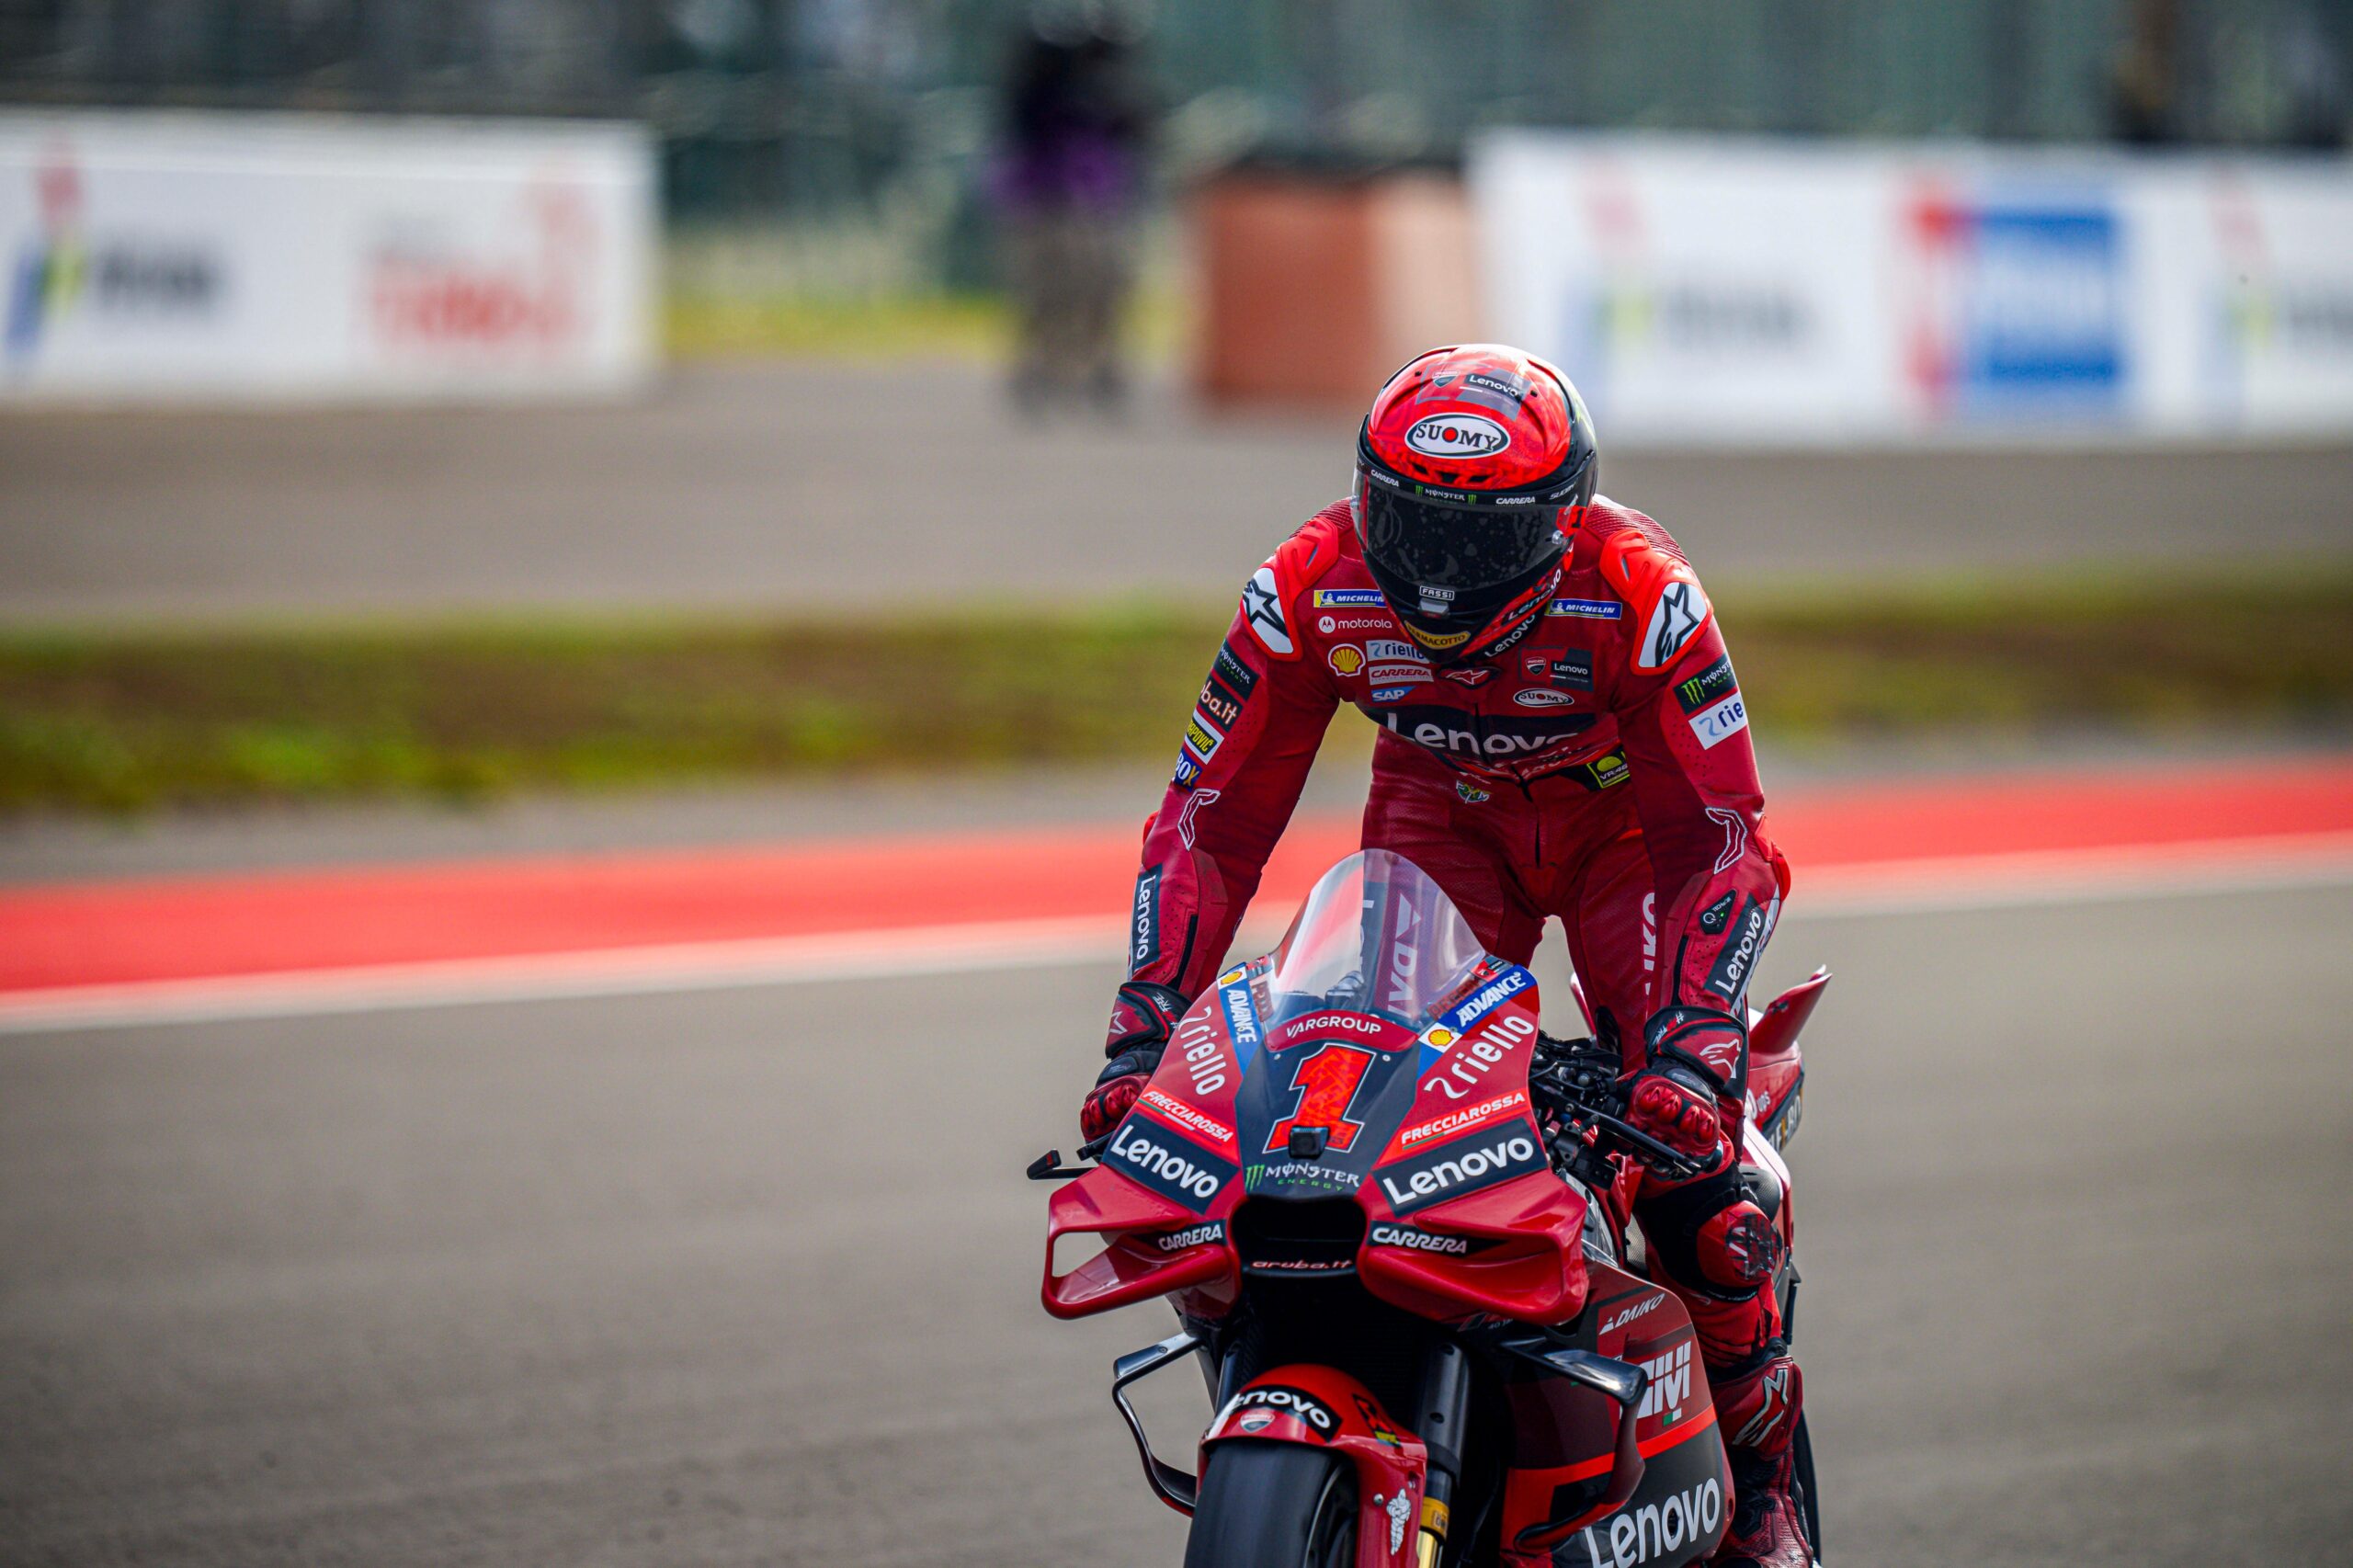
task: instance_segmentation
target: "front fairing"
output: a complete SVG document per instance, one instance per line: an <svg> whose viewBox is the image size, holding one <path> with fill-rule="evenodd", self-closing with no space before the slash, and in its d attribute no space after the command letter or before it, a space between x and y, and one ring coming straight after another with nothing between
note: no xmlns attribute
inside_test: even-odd
<svg viewBox="0 0 2353 1568"><path fill-rule="evenodd" d="M1064 1277L1047 1273L1044 1303L1058 1315L1078 1315L1167 1292L1196 1317L1222 1317L1248 1278L1355 1274L1370 1293L1417 1314L1446 1321L1483 1313L1552 1324L1573 1316L1584 1303L1584 1196L1552 1172L1526 1088L1538 1020L1538 991L1528 971L1481 951L1458 913L1411 863L1375 850L1345 861L1318 884L1281 948L1222 975L1181 1020L1152 1083L1102 1152L1100 1166L1055 1194L1049 1233L1102 1232L1108 1250ZM1295 1206L1319 1206L1317 1244L1296 1241ZM1335 1229L1333 1205L1353 1206L1354 1219ZM1294 1149L1294 1131L1320 1129Z"/></svg>

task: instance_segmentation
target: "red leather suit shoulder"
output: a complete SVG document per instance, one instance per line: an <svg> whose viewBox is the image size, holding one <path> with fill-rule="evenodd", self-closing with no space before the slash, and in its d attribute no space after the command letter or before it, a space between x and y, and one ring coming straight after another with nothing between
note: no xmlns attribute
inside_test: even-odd
<svg viewBox="0 0 2353 1568"><path fill-rule="evenodd" d="M1698 637L1712 617L1711 608L1686 556L1668 532L1647 515L1597 497L1581 524L1602 577L1631 608L1630 626L1637 637L1631 655L1634 670L1647 673L1664 669Z"/></svg>

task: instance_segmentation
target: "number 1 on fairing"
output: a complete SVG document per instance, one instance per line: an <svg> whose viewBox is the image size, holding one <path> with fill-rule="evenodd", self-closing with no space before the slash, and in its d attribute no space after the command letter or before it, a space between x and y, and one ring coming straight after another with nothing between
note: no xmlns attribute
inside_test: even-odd
<svg viewBox="0 0 2353 1568"><path fill-rule="evenodd" d="M1372 1051L1332 1043L1322 1047L1298 1062L1289 1087L1300 1095L1292 1112L1274 1123L1264 1152L1272 1154L1285 1150L1292 1129L1302 1126L1327 1129L1327 1148L1346 1152L1363 1124L1347 1114L1373 1058Z"/></svg>

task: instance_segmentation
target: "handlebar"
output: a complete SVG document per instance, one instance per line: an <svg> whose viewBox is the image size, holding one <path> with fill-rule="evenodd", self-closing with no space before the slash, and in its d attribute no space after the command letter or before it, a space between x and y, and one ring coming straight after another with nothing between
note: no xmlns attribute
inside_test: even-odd
<svg viewBox="0 0 2353 1568"><path fill-rule="evenodd" d="M1623 1118L1626 1096L1619 1078L1620 1062L1617 1051L1590 1038L1561 1039L1540 1035L1529 1075L1530 1096L1560 1117L1560 1128L1550 1139L1557 1165L1573 1165L1588 1148L1605 1153L1618 1151L1636 1158L1668 1180L1689 1180L1705 1174L1705 1165L1628 1123Z"/></svg>

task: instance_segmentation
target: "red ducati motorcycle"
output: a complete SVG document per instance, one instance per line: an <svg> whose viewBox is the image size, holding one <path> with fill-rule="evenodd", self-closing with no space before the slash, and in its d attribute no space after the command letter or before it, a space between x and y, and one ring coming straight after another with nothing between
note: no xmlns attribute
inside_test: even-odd
<svg viewBox="0 0 2353 1568"><path fill-rule="evenodd" d="M1112 1392L1157 1495L1192 1518L1187 1568L1668 1568L1706 1559L1725 1535L1733 1497L1722 1434L1686 1309L1649 1276L1631 1210L1641 1153L1669 1168L1681 1158L1625 1122L1613 1049L1540 1036L1533 976L1487 953L1437 884L1403 857L1374 849L1326 872L1272 954L1231 969L1195 1002L1129 1117L1068 1167L1051 1151L1029 1173L1053 1181L1042 1301L1051 1314L1074 1318L1165 1295L1177 1310L1180 1331L1114 1362ZM1786 1242L1793 1232L1790 1180L1780 1152L1799 1122L1802 1073L1796 1038L1829 977L1823 971L1752 1017L1745 1167ZM1126 1392L1137 1381L1188 1358L1202 1369L1215 1409L1191 1472L1158 1457ZM1820 1552L1811 1445L1801 1423L1796 1464L1808 1534ZM1063 1238L1093 1256L1062 1273L1055 1261ZM1793 1307L1794 1267L1774 1283Z"/></svg>

